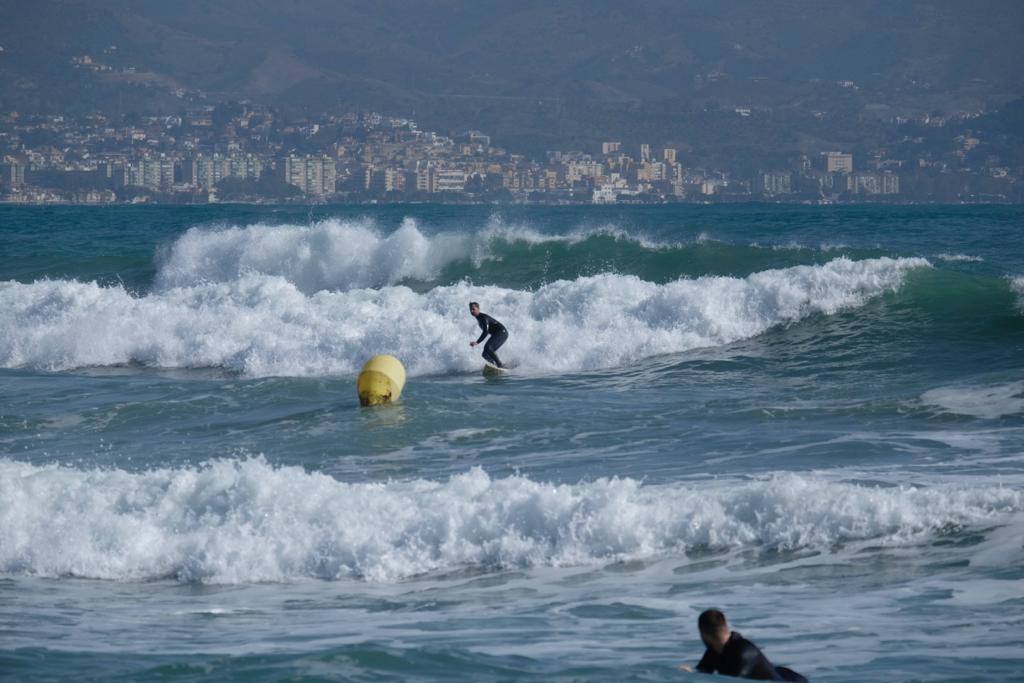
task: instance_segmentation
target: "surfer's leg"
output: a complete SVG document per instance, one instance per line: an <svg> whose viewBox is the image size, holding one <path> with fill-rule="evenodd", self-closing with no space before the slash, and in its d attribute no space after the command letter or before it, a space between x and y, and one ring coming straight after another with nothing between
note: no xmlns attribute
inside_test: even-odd
<svg viewBox="0 0 1024 683"><path fill-rule="evenodd" d="M507 339L507 332L492 335L487 342L483 354L483 358L497 367L504 367L495 352L499 348L504 344Z"/></svg>

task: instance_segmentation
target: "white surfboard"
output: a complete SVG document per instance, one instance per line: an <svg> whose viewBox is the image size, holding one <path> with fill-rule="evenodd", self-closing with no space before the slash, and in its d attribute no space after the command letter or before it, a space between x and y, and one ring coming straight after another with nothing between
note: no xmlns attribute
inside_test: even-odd
<svg viewBox="0 0 1024 683"><path fill-rule="evenodd" d="M487 362L485 362L483 369L484 376L500 376L508 373L509 369L508 367L499 367Z"/></svg>

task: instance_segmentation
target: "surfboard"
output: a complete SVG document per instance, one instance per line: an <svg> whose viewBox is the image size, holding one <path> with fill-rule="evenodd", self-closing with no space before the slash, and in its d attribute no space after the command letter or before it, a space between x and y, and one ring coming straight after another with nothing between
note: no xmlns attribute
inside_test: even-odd
<svg viewBox="0 0 1024 683"><path fill-rule="evenodd" d="M490 363L485 362L483 369L483 376L500 376L505 374L508 372L508 368L504 368L496 366Z"/></svg>

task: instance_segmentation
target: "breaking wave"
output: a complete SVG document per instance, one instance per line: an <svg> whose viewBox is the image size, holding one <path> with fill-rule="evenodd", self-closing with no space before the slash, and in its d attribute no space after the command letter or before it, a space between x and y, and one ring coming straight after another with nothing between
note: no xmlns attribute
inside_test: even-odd
<svg viewBox="0 0 1024 683"><path fill-rule="evenodd" d="M762 271L745 277L705 277L655 284L631 275L605 274L553 282L530 291L460 282L419 293L405 286L307 293L283 276L248 273L231 280L172 287L137 296L123 287L63 280L0 283L0 367L28 367L53 370L132 363L173 368L219 367L253 376L300 376L354 373L372 355L389 352L402 360L412 375L478 369L478 357L466 344L479 332L464 308L469 300L476 300L508 326L512 335L503 353L533 372L579 371L619 366L652 356L732 343L815 314L834 314L901 287L907 272L930 265L920 258L850 260L842 256L823 264Z"/></svg>
<svg viewBox="0 0 1024 683"><path fill-rule="evenodd" d="M1007 487L950 485L890 488L831 482L812 476L782 474L756 481L653 485L615 478L571 485L554 485L519 476L492 478L478 467L444 481L348 483L295 467L275 467L259 459L214 461L201 467L132 473L120 470L81 470L0 460L0 572L10 575L67 576L134 581L170 578L187 582L235 583L352 578L383 582L471 565L487 568L580 565L646 558L700 548L836 549L837 544L870 539L877 544L901 545L966 525L1019 523L1024 492Z"/></svg>
<svg viewBox="0 0 1024 683"><path fill-rule="evenodd" d="M1017 304L1020 311L1024 314L1024 276L1016 277L1010 278L1011 289L1015 292L1018 298Z"/></svg>
<svg viewBox="0 0 1024 683"><path fill-rule="evenodd" d="M281 276L307 295L322 290L343 290L386 286L408 281L434 281L446 267L459 262L467 262L478 268L487 261L502 260L500 245L576 244L597 237L630 242L647 249L669 248L610 226L578 230L565 234L546 234L524 226L508 225L495 217L482 229L470 232L449 231L433 235L425 234L414 219L406 218L398 229L384 235L372 220L325 220L309 226L282 226L258 225L220 229L192 228L174 242L162 257L156 285L161 289L206 283L232 281L249 274Z"/></svg>

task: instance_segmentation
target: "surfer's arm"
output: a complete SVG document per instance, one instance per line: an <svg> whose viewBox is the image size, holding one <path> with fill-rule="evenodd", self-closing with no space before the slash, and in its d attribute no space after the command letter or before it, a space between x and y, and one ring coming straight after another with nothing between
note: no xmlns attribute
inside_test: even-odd
<svg viewBox="0 0 1024 683"><path fill-rule="evenodd" d="M474 345L481 343L487 336L489 332L489 320L486 319L484 314L481 314L478 319L478 322L482 330L481 334L478 338L473 344Z"/></svg>
<svg viewBox="0 0 1024 683"><path fill-rule="evenodd" d="M703 673L714 673L716 669L715 662L717 656L711 649L707 649L699 662L696 666L696 671Z"/></svg>
<svg viewBox="0 0 1024 683"><path fill-rule="evenodd" d="M736 675L741 678L747 678L763 680L784 680L757 647L747 641L745 646L739 654L740 662L740 667Z"/></svg>

